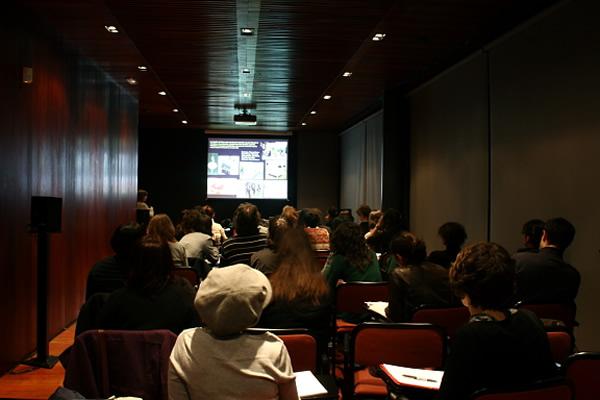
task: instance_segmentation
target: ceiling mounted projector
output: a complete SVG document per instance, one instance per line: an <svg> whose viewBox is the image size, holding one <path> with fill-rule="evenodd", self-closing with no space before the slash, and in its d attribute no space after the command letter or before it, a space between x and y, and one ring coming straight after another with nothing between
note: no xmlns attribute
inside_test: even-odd
<svg viewBox="0 0 600 400"><path fill-rule="evenodd" d="M234 115L233 120L234 118L234 123L237 125L256 125L257 123L257 119L256 115L249 114L246 108L242 112L242 113Z"/></svg>

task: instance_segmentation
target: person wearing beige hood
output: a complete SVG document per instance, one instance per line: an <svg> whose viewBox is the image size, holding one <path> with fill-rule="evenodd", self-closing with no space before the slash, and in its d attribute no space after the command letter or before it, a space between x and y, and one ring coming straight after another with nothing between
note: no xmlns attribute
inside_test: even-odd
<svg viewBox="0 0 600 400"><path fill-rule="evenodd" d="M289 355L282 341L272 333L246 334L245 330L256 325L263 310L271 300L272 289L268 280L264 274L243 264L212 270L200 286L194 302L195 307L205 327L184 330L179 336L170 357L168 391L170 400L225 399L255 399L260 400L283 399L298 399L294 376Z"/></svg>

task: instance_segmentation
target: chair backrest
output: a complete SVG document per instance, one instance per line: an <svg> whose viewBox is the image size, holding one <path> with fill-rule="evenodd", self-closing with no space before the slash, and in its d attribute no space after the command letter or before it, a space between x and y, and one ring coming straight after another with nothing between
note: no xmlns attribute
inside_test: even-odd
<svg viewBox="0 0 600 400"><path fill-rule="evenodd" d="M295 328L287 329L281 328L277 329L261 328L251 328L246 331L251 334L260 334L268 331L276 335L282 339L290 356L292 366L294 371L311 371L316 372L317 368L317 343L315 338L308 333L308 329L302 328Z"/></svg>
<svg viewBox="0 0 600 400"><path fill-rule="evenodd" d="M553 331L551 332L547 332L548 339L554 362L559 364L563 364L566 359L572 354L573 346L573 340L570 334L566 332L562 331Z"/></svg>
<svg viewBox="0 0 600 400"><path fill-rule="evenodd" d="M193 287L197 287L198 286L200 281L199 280L198 272L193 268L187 267L176 267L173 271L174 275L179 276L188 280Z"/></svg>
<svg viewBox="0 0 600 400"><path fill-rule="evenodd" d="M474 400L573 400L573 393L571 387L564 379L559 378L545 381L541 381L508 391L496 391L484 389L475 393L472 398Z"/></svg>
<svg viewBox="0 0 600 400"><path fill-rule="evenodd" d="M587 400L598 399L600 392L600 352L583 352L569 356L563 365L563 369L567 378L573 386L575 396L575 400Z"/></svg>
<svg viewBox="0 0 600 400"><path fill-rule="evenodd" d="M559 320L563 322L568 329L572 330L577 324L576 319L576 310L575 305L567 304L517 304L517 307L529 310L536 314L538 318Z"/></svg>
<svg viewBox="0 0 600 400"><path fill-rule="evenodd" d="M336 293L335 304L336 312L344 312L360 314L366 312L365 301L389 301L389 282L348 282L336 287Z"/></svg>
<svg viewBox="0 0 600 400"><path fill-rule="evenodd" d="M360 324L353 330L351 338L349 365L376 366L382 363L386 363L415 368L427 368L438 369L443 367L446 351L446 335L440 328L430 324L406 323L375 323L369 322Z"/></svg>
<svg viewBox="0 0 600 400"><path fill-rule="evenodd" d="M169 360L169 356L177 338L175 334L167 330L131 331L105 330L90 330L83 333L77 337L70 353L65 375L64 386L80 393L87 398L107 398L112 395L121 396L134 396L149 400L164 400L168 399L167 386L167 376Z"/></svg>
<svg viewBox="0 0 600 400"><path fill-rule="evenodd" d="M450 308L420 308L412 315L412 322L423 323L429 323L441 327L445 332L447 336L451 339L459 328L468 323L470 316L468 309L465 307L452 307Z"/></svg>
<svg viewBox="0 0 600 400"><path fill-rule="evenodd" d="M328 258L330 254L330 251L320 251L314 250L316 251L313 251L314 256L321 268L325 265Z"/></svg>

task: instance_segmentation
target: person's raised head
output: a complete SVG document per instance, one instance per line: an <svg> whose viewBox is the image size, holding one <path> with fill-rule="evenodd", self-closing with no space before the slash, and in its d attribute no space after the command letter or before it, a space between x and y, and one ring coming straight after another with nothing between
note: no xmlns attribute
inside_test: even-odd
<svg viewBox="0 0 600 400"><path fill-rule="evenodd" d="M171 242L175 241L175 228L171 220L167 214L158 214L151 218L147 228L147 234L151 237L156 240L160 240L166 242Z"/></svg>
<svg viewBox="0 0 600 400"><path fill-rule="evenodd" d="M283 207L282 212L280 216L287 221L290 226L293 227L297 225L299 217L298 212L294 207L290 205L287 205Z"/></svg>
<svg viewBox="0 0 600 400"><path fill-rule="evenodd" d="M174 267L172 256L169 246L165 243L147 236L138 241L138 243L130 277L128 282L128 286L142 291L148 293L154 293L162 289L166 284L170 278Z"/></svg>
<svg viewBox="0 0 600 400"><path fill-rule="evenodd" d="M257 324L264 309L271 301L272 289L268 278L261 272L243 264L237 264L232 266L221 268L215 268L210 271L206 279L202 281L195 298L194 305L202 321L213 336L220 338L241 334L244 330L252 327Z"/></svg>
<svg viewBox="0 0 600 400"><path fill-rule="evenodd" d="M540 243L544 227L544 221L537 219L533 219L528 221L523 225L521 233L522 233L523 237L524 244L529 248L537 249L540 247Z"/></svg>
<svg viewBox="0 0 600 400"><path fill-rule="evenodd" d="M458 255L449 272L450 283L457 297L467 301L469 306L485 310L492 310L503 311L511 307L515 288L515 264L509 253L501 246L495 243L482 242L465 247Z"/></svg>
<svg viewBox="0 0 600 400"><path fill-rule="evenodd" d="M261 217L259 210L253 203L242 203L237 208L234 214L233 224L238 236L249 236L256 235L260 232L258 227L260 223Z"/></svg>
<svg viewBox="0 0 600 400"><path fill-rule="evenodd" d="M356 212L358 216L360 221L368 221L369 215L371 212L371 208L366 204L362 204L357 208Z"/></svg>
<svg viewBox="0 0 600 400"><path fill-rule="evenodd" d="M412 233L407 231L403 231L395 236L390 243L390 250L397 258L401 265L420 265L425 259L427 254L425 242Z"/></svg>
<svg viewBox="0 0 600 400"><path fill-rule="evenodd" d="M273 217L269 219L269 225L268 229L269 241L271 247L275 249L279 248L279 243L285 231L286 231L290 228L287 222L284 218L278 217Z"/></svg>
<svg viewBox="0 0 600 400"><path fill-rule="evenodd" d="M144 229L140 224L133 222L122 225L116 228L111 238L110 243L112 249L117 256L118 257L126 258L130 257L135 248L137 241L141 239L144 235Z"/></svg>
<svg viewBox="0 0 600 400"><path fill-rule="evenodd" d="M140 202L144 202L146 201L148 196L148 192L146 190L140 189L139 189L137 193L137 201Z"/></svg>
<svg viewBox="0 0 600 400"><path fill-rule="evenodd" d="M320 222L320 216L315 209L306 209L304 213L304 222L306 226L306 227L315 228L319 226Z"/></svg>
<svg viewBox="0 0 600 400"><path fill-rule="evenodd" d="M212 206L208 205L205 205L201 207L201 211L203 212L211 218L211 219L214 218L215 214L214 208Z"/></svg>
<svg viewBox="0 0 600 400"><path fill-rule="evenodd" d="M544 225L541 243L541 247L556 247L563 251L571 244L575 236L575 227L569 221L561 217L560 217L547 220Z"/></svg>
<svg viewBox="0 0 600 400"><path fill-rule="evenodd" d="M397 232L403 230L403 218L401 213L397 209L391 208L385 211L381 217L379 223L381 230L386 231L393 232Z"/></svg>
<svg viewBox="0 0 600 400"><path fill-rule="evenodd" d="M193 232L200 232L208 235L212 235L212 220L209 216L202 212L192 209L194 210L187 210L184 215L182 219L182 229L185 234Z"/></svg>
<svg viewBox="0 0 600 400"><path fill-rule="evenodd" d="M333 252L335 254L344 256L350 264L361 270L365 269L369 263L371 255L366 245L364 237L359 226L351 222L342 222L333 232L330 245Z"/></svg>
<svg viewBox="0 0 600 400"><path fill-rule="evenodd" d="M456 250L460 249L466 240L467 236L466 231L463 225L457 222L447 222L442 225L438 230L438 234L441 238L445 246L450 249Z"/></svg>

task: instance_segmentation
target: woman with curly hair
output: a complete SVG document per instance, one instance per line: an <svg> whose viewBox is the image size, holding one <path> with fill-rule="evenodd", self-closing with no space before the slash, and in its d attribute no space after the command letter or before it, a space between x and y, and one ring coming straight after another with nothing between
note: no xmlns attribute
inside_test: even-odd
<svg viewBox="0 0 600 400"><path fill-rule="evenodd" d="M376 254L367 247L359 226L350 222L346 222L341 224L334 232L331 239L331 245L332 253L323 269L323 273L330 287L334 290L339 280L346 282L355 281L380 282L382 279Z"/></svg>
<svg viewBox="0 0 600 400"><path fill-rule="evenodd" d="M161 242L168 245L172 256L173 262L175 266L188 266L188 263L185 248L176 240L175 233L175 228L171 220L167 214L157 214L150 221L147 228L147 236L153 240Z"/></svg>

